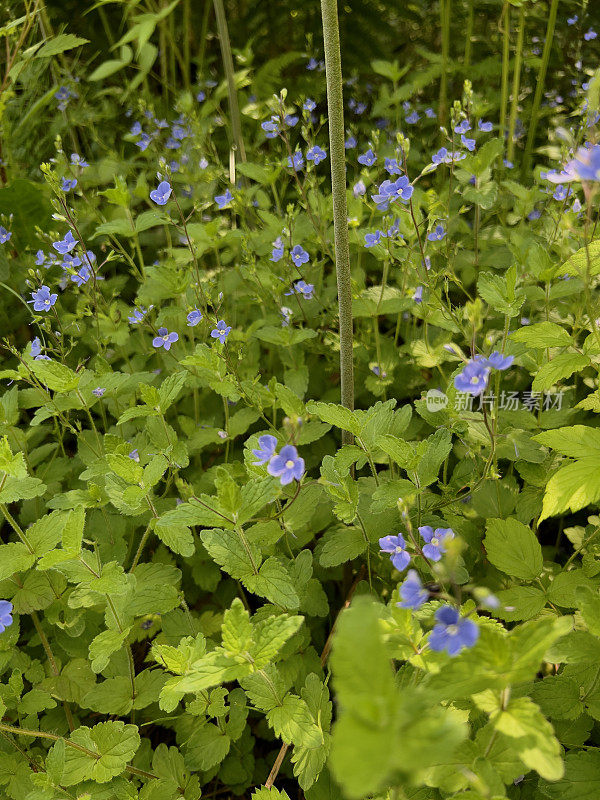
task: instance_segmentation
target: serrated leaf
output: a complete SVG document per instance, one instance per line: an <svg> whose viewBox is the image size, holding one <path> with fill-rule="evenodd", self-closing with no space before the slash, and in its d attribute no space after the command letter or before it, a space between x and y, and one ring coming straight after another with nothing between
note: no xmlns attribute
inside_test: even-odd
<svg viewBox="0 0 600 800"><path fill-rule="evenodd" d="M543 563L541 546L532 530L514 518L488 520L484 542L489 561L500 570L511 576L525 580L533 580L541 574Z"/></svg>

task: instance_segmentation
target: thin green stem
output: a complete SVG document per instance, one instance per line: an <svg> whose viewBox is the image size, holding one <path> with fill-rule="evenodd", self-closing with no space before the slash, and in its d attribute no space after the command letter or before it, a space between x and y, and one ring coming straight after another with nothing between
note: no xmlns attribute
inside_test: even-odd
<svg viewBox="0 0 600 800"><path fill-rule="evenodd" d="M246 154L242 135L240 115L235 80L235 76L229 36L223 0L214 0L214 6L222 57L228 88L229 103L234 143L242 162L246 162Z"/></svg>
<svg viewBox="0 0 600 800"><path fill-rule="evenodd" d="M449 61L450 35L450 30L451 0L440 0L440 15L442 58L442 69L440 83L440 89L438 115L441 124L445 126L447 119L448 108L447 95L447 81Z"/></svg>
<svg viewBox="0 0 600 800"><path fill-rule="evenodd" d="M519 14L519 21L512 89L511 107L509 125L507 149L507 157L510 162L514 157L514 137L516 126L518 108L520 85L525 24L525 6L522 4Z"/></svg>
<svg viewBox="0 0 600 800"><path fill-rule="evenodd" d="M503 44L502 67L500 108L499 117L499 134L502 139L505 135L508 100L509 66L510 62L510 5L508 0L505 1L501 19L503 36Z"/></svg>
<svg viewBox="0 0 600 800"><path fill-rule="evenodd" d="M335 254L339 313L341 393L341 404L352 411L354 406L353 333L351 279L347 214L345 148L345 136L343 102L342 74L337 5L337 0L321 0L321 6L326 72L333 209ZM342 443L352 443L352 433L343 432Z"/></svg>
<svg viewBox="0 0 600 800"><path fill-rule="evenodd" d="M468 10L467 25L465 37L465 46L463 66L464 66L465 72L469 69L471 61L473 31L474 25L474 12L475 0L467 0L468 4Z"/></svg>
<svg viewBox="0 0 600 800"><path fill-rule="evenodd" d="M547 24L546 33L540 66L537 77L536 86L528 133L522 165L522 176L526 176L529 172L541 104L542 100L545 81L553 40L558 8L559 0L551 0L551 4Z"/></svg>

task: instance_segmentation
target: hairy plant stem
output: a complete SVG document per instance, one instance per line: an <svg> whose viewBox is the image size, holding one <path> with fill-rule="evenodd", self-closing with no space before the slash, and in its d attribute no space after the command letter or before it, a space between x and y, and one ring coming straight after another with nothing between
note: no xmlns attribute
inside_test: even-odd
<svg viewBox="0 0 600 800"><path fill-rule="evenodd" d="M242 136L241 123L235 80L234 68L223 0L214 0L214 6L222 57L228 88L229 106L231 117L233 140L242 162L246 162L246 154Z"/></svg>
<svg viewBox="0 0 600 800"><path fill-rule="evenodd" d="M447 92L447 83L449 56L450 38L450 30L451 0L440 0L440 24L442 35L441 45L442 51L442 69L440 83L440 89L438 113L440 124L445 125L447 120L448 111Z"/></svg>
<svg viewBox="0 0 600 800"><path fill-rule="evenodd" d="M339 311L341 404L350 410L354 410L353 332L351 278L348 231L346 189L345 140L341 60L337 0L321 0L321 6L326 72L333 210L335 257ZM342 432L343 444L351 444L353 438L351 432Z"/></svg>
<svg viewBox="0 0 600 800"><path fill-rule="evenodd" d="M499 136L504 139L506 128L506 120L508 100L509 67L510 59L510 3L506 0L505 1L501 17L503 40L502 70L501 85L501 92L499 118Z"/></svg>
<svg viewBox="0 0 600 800"><path fill-rule="evenodd" d="M513 77L511 107L508 133L507 152L507 157L510 162L514 157L514 147L515 149L514 137L516 126L521 73L523 45L525 25L525 7L523 4L520 8L518 34Z"/></svg>
<svg viewBox="0 0 600 800"><path fill-rule="evenodd" d="M529 173L537 126L550 54L552 47L559 0L551 0L550 11L549 11L542 57L536 81L536 86L529 127L522 164L522 178Z"/></svg>

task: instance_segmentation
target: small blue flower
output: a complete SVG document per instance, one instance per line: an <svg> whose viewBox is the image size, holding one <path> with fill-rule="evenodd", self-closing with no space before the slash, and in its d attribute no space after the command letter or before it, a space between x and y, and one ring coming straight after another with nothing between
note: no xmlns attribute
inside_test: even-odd
<svg viewBox="0 0 600 800"><path fill-rule="evenodd" d="M503 356L499 351L495 351L485 360L488 366L494 369L502 371L508 369L512 364L515 356Z"/></svg>
<svg viewBox="0 0 600 800"><path fill-rule="evenodd" d="M204 91L199 91L196 95L196 100L201 103L202 102L206 99L206 95Z"/></svg>
<svg viewBox="0 0 600 800"><path fill-rule="evenodd" d="M138 324L143 320L149 309L145 309L142 305L138 308L134 308L132 316L128 316L128 321L132 324Z"/></svg>
<svg viewBox="0 0 600 800"><path fill-rule="evenodd" d="M266 138L276 138L279 132L279 128L276 121L273 121L278 118L272 118L271 120L265 121L261 123L261 127L265 132Z"/></svg>
<svg viewBox="0 0 600 800"><path fill-rule="evenodd" d="M428 591L424 589L417 571L410 569L404 581L400 586L399 591L402 601L396 604L400 607L416 610L421 608L428 599L429 595Z"/></svg>
<svg viewBox="0 0 600 800"><path fill-rule="evenodd" d="M162 327L158 329L158 335L153 339L152 343L155 348L159 348L164 347L165 351L169 351L173 343L175 343L179 338L178 334L174 332L169 333L166 327Z"/></svg>
<svg viewBox="0 0 600 800"><path fill-rule="evenodd" d="M574 15L573 17L567 18L567 24L570 26L575 25L578 20L578 15Z"/></svg>
<svg viewBox="0 0 600 800"><path fill-rule="evenodd" d="M450 164L466 158L466 154L458 151L449 151L444 146L432 156L432 162L437 165L443 163Z"/></svg>
<svg viewBox="0 0 600 800"><path fill-rule="evenodd" d="M202 157L199 162L198 167L203 171L207 168L209 164L208 160L204 157Z"/></svg>
<svg viewBox="0 0 600 800"><path fill-rule="evenodd" d="M422 303L423 288L422 286L418 286L413 295L412 298L415 303L420 304Z"/></svg>
<svg viewBox="0 0 600 800"><path fill-rule="evenodd" d="M92 394L98 398L102 397L106 391L106 389L102 387L96 387L96 388L92 390Z"/></svg>
<svg viewBox="0 0 600 800"><path fill-rule="evenodd" d="M75 240L71 231L69 230L63 240L61 240L52 243L53 248L62 255L68 253L75 247L79 240Z"/></svg>
<svg viewBox="0 0 600 800"><path fill-rule="evenodd" d="M158 187L150 192L150 199L158 205L163 206L167 203L172 192L172 188L168 181L163 181L159 183Z"/></svg>
<svg viewBox="0 0 600 800"><path fill-rule="evenodd" d="M405 118L406 123L409 124L416 124L419 120L420 118L416 110L415 110Z"/></svg>
<svg viewBox="0 0 600 800"><path fill-rule="evenodd" d="M492 122L486 121L485 121L481 119L478 122L478 127L480 131L485 132L490 132L493 130L493 126Z"/></svg>
<svg viewBox="0 0 600 800"><path fill-rule="evenodd" d="M274 456L278 441L276 437L272 435L266 434L258 438L258 449L253 449L252 453L258 460L252 463L256 466L267 463Z"/></svg>
<svg viewBox="0 0 600 800"><path fill-rule="evenodd" d="M359 180L353 187L353 194L355 198L359 196L363 196L366 192L366 187L363 181Z"/></svg>
<svg viewBox="0 0 600 800"><path fill-rule="evenodd" d="M224 343L232 328L231 326L227 326L223 320L219 320L215 328L211 332L211 337L218 339L222 343Z"/></svg>
<svg viewBox="0 0 600 800"><path fill-rule="evenodd" d="M457 390L475 396L481 395L485 390L487 386L490 369L486 360L478 360L474 359L466 364L462 372L457 375L454 380L454 385Z"/></svg>
<svg viewBox="0 0 600 800"><path fill-rule="evenodd" d="M399 175L403 174L403 169L398 163L396 159L389 158L385 158L385 168L387 172L391 175Z"/></svg>
<svg viewBox="0 0 600 800"><path fill-rule="evenodd" d="M287 307L283 306L280 309L280 313L282 317L282 326L287 327L292 319L293 313L292 309Z"/></svg>
<svg viewBox="0 0 600 800"><path fill-rule="evenodd" d="M356 138L352 135L351 135L346 139L345 144L345 149L352 149L356 147L357 143L357 142Z"/></svg>
<svg viewBox="0 0 600 800"><path fill-rule="evenodd" d="M62 178L61 187L62 191L67 192L73 189L77 186L77 179L73 178L74 179L68 179L64 177Z"/></svg>
<svg viewBox="0 0 600 800"><path fill-rule="evenodd" d="M289 114L285 115L284 120L285 124L290 127L294 127L298 122L300 118L296 115Z"/></svg>
<svg viewBox="0 0 600 800"><path fill-rule="evenodd" d="M426 109L425 110L425 115L429 118L433 119L436 118L436 114L434 110L430 107Z"/></svg>
<svg viewBox="0 0 600 800"><path fill-rule="evenodd" d="M317 144L307 151L306 158L313 161L316 166L323 160L327 158L327 153L321 148Z"/></svg>
<svg viewBox="0 0 600 800"><path fill-rule="evenodd" d="M40 339L37 336L31 343L30 353L31 357L35 360L51 360L47 355L42 354L42 344Z"/></svg>
<svg viewBox="0 0 600 800"><path fill-rule="evenodd" d="M137 449L133 449L128 455L130 459L134 460L135 462L139 462L140 458L139 453Z"/></svg>
<svg viewBox="0 0 600 800"><path fill-rule="evenodd" d="M197 325L202 320L203 316L201 312L195 307L191 312L188 313L187 317L187 321L188 327L193 327Z"/></svg>
<svg viewBox="0 0 600 800"><path fill-rule="evenodd" d="M273 243L272 255L271 256L270 261L276 263L281 260L284 254L285 248L281 237L278 237Z"/></svg>
<svg viewBox="0 0 600 800"><path fill-rule="evenodd" d="M406 202L410 199L413 193L414 189L406 175L402 175L395 180L397 181L385 180L378 188L378 193L373 195L372 198L375 202L379 210L386 211L390 203L399 200Z"/></svg>
<svg viewBox="0 0 600 800"><path fill-rule="evenodd" d="M305 464L304 459L299 456L296 447L292 445L285 445L281 450L279 454L272 456L267 468L268 473L275 477L279 477L281 485L285 486L295 480L300 481L305 471Z"/></svg>
<svg viewBox="0 0 600 800"><path fill-rule="evenodd" d="M512 169L514 166L513 162L512 162L507 159L503 159L504 166L509 169Z"/></svg>
<svg viewBox="0 0 600 800"><path fill-rule="evenodd" d="M37 251L36 256L35 264L38 266L46 266L46 257L43 251L41 249Z"/></svg>
<svg viewBox="0 0 600 800"><path fill-rule="evenodd" d="M314 111L316 107L316 102L310 98L307 98L304 103L303 105L303 109L310 112Z"/></svg>
<svg viewBox="0 0 600 800"><path fill-rule="evenodd" d="M312 299L314 290L314 285L306 283L303 279L299 281L295 282L293 286L296 293L303 295L304 299L308 300Z"/></svg>
<svg viewBox="0 0 600 800"><path fill-rule="evenodd" d="M368 149L365 153L358 156L358 163L367 166L372 166L376 162L377 158L375 154L373 153L372 149Z"/></svg>
<svg viewBox="0 0 600 800"><path fill-rule="evenodd" d="M458 610L450 606L446 605L436 611L435 618L437 622L429 638L429 647L435 651L447 651L450 656L456 656L462 649L472 647L476 642L479 636L479 628L473 621L467 618L461 618Z"/></svg>
<svg viewBox="0 0 600 800"><path fill-rule="evenodd" d="M13 612L13 606L11 602L4 600L0 600L0 633L3 633L13 622L12 614Z"/></svg>
<svg viewBox="0 0 600 800"><path fill-rule="evenodd" d="M385 238L385 234L378 230L374 233L369 233L365 234L365 247L368 248L372 247L380 243L382 236Z"/></svg>
<svg viewBox="0 0 600 800"><path fill-rule="evenodd" d="M589 41L597 38L597 34L592 27L584 34L584 40Z"/></svg>
<svg viewBox="0 0 600 800"><path fill-rule="evenodd" d="M317 69L319 65L319 62L313 57L311 57L308 62L306 68L308 70L312 71Z"/></svg>
<svg viewBox="0 0 600 800"><path fill-rule="evenodd" d="M567 199L571 193L571 188L563 185L558 185L552 196L555 200L559 201L563 201Z"/></svg>
<svg viewBox="0 0 600 800"><path fill-rule="evenodd" d="M139 147L142 152L148 148L148 146L152 140L148 133L142 133L142 138L137 142L135 144L136 147Z"/></svg>
<svg viewBox="0 0 600 800"><path fill-rule="evenodd" d="M469 121L465 119L455 126L454 132L458 134L463 134L470 130L471 128Z"/></svg>
<svg viewBox="0 0 600 800"><path fill-rule="evenodd" d="M411 559L410 555L406 550L406 544L403 536L400 534L396 535L388 535L379 539L379 543L381 551L389 554L391 562L396 569L400 571L404 570L408 565Z"/></svg>
<svg viewBox="0 0 600 800"><path fill-rule="evenodd" d="M215 196L214 200L220 210L222 210L230 204L233 199L233 196L228 188L223 195Z"/></svg>
<svg viewBox="0 0 600 800"><path fill-rule="evenodd" d="M304 163L303 156L301 151L298 150L294 152L292 157L288 156L287 163L288 168L293 169L296 173L303 168Z"/></svg>
<svg viewBox="0 0 600 800"><path fill-rule="evenodd" d="M309 254L303 249L301 245L295 245L292 249L290 253L291 258L296 267L300 267L301 265L309 261Z"/></svg>
<svg viewBox="0 0 600 800"><path fill-rule="evenodd" d="M475 150L476 143L475 139L468 138L463 134L461 137L461 142L466 149L471 152Z"/></svg>
<svg viewBox="0 0 600 800"><path fill-rule="evenodd" d="M439 241L443 240L446 235L446 231L443 224L438 224L433 231L428 234L427 239L430 241Z"/></svg>
<svg viewBox="0 0 600 800"><path fill-rule="evenodd" d="M71 281L75 283L79 287L84 284L88 282L91 276L90 271L88 267L84 265L79 270L75 275L71 275Z"/></svg>
<svg viewBox="0 0 600 800"><path fill-rule="evenodd" d="M36 312L47 312L53 307L57 300L58 296L55 292L51 294L48 286L42 284L41 288L31 293L32 300L27 302L33 303L33 307Z"/></svg>
<svg viewBox="0 0 600 800"><path fill-rule="evenodd" d="M3 226L0 226L0 244L3 244L10 240L11 236L12 236L12 232L7 231Z"/></svg>
<svg viewBox="0 0 600 800"><path fill-rule="evenodd" d="M442 556L446 551L446 543L450 540L454 538L454 532L449 528L436 528L434 531L431 526L420 526L418 529L421 536L426 543L422 549L424 556L435 562L440 561Z"/></svg>

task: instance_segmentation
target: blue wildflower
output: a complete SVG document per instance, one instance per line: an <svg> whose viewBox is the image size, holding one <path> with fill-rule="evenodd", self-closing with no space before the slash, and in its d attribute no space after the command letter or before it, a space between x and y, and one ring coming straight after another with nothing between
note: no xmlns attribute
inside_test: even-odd
<svg viewBox="0 0 600 800"><path fill-rule="evenodd" d="M232 328L231 326L227 326L223 320L219 320L215 328L211 332L211 337L218 339L222 343L224 343L228 336Z"/></svg>
<svg viewBox="0 0 600 800"><path fill-rule="evenodd" d="M278 441L276 437L267 433L266 435L260 436L258 440L259 449L253 449L252 453L258 460L252 463L256 466L267 463L274 456Z"/></svg>
<svg viewBox="0 0 600 800"><path fill-rule="evenodd" d="M294 127L298 122L300 118L296 115L288 114L284 116L284 121L286 125L290 127Z"/></svg>
<svg viewBox="0 0 600 800"><path fill-rule="evenodd" d="M76 153L72 153L70 159L71 165L78 167L82 169L88 167L89 165L85 160Z"/></svg>
<svg viewBox="0 0 600 800"><path fill-rule="evenodd" d="M410 555L406 550L406 544L403 536L400 534L396 535L388 535L379 539L379 543L381 551L389 554L391 562L396 569L400 571L404 570L408 565L411 559Z"/></svg>
<svg viewBox="0 0 600 800"><path fill-rule="evenodd" d="M206 99L206 95L204 91L199 91L196 95L196 100L201 103L202 102Z"/></svg>
<svg viewBox="0 0 600 800"><path fill-rule="evenodd" d="M420 526L418 529L421 536L426 543L422 549L424 556L435 562L440 561L442 556L446 551L446 543L450 540L454 538L454 532L449 528L436 528L435 530L430 526Z"/></svg>
<svg viewBox="0 0 600 800"><path fill-rule="evenodd" d="M56 293L50 293L49 287L43 284L41 288L31 293L32 300L27 302L33 303L34 312L47 312L53 307L57 300L58 296Z"/></svg>
<svg viewBox="0 0 600 800"><path fill-rule="evenodd" d="M306 283L303 279L299 281L295 282L293 286L296 293L303 295L304 299L308 300L312 299L314 290L314 285ZM285 293L290 295L291 293Z"/></svg>
<svg viewBox="0 0 600 800"><path fill-rule="evenodd" d="M96 387L96 388L92 390L92 393L95 397L100 398L103 396L106 391L106 389L102 387Z"/></svg>
<svg viewBox="0 0 600 800"><path fill-rule="evenodd" d="M12 232L8 231L2 226L0 226L0 244L3 244L10 240L11 236L12 236Z"/></svg>
<svg viewBox="0 0 600 800"><path fill-rule="evenodd" d="M195 307L191 312L188 313L187 317L187 321L188 327L193 327L197 325L202 320L203 316L201 312Z"/></svg>
<svg viewBox="0 0 600 800"><path fill-rule="evenodd" d="M74 179L68 179L64 177L62 178L61 187L62 191L67 192L73 189L77 186L77 179L73 178Z"/></svg>
<svg viewBox="0 0 600 800"><path fill-rule="evenodd" d="M481 119L478 122L478 127L480 131L485 132L490 132L493 130L493 126L492 122L486 121L485 121Z"/></svg>
<svg viewBox="0 0 600 800"><path fill-rule="evenodd" d="M597 34L593 28L590 28L584 35L584 40L589 41L597 38Z"/></svg>
<svg viewBox="0 0 600 800"><path fill-rule="evenodd" d="M374 233L369 233L365 234L365 247L368 248L372 247L380 243L382 236L385 238L385 234L378 230Z"/></svg>
<svg viewBox="0 0 600 800"><path fill-rule="evenodd" d="M303 249L301 245L295 245L292 249L290 253L291 258L296 267L300 267L301 265L309 261L309 254Z"/></svg>
<svg viewBox="0 0 600 800"><path fill-rule="evenodd" d="M266 138L275 138L279 132L279 128L276 121L273 121L278 118L272 118L271 120L265 121L261 123L261 127L265 132Z"/></svg>
<svg viewBox="0 0 600 800"><path fill-rule="evenodd" d="M454 132L458 134L463 134L470 130L471 128L469 121L465 119L455 126Z"/></svg>
<svg viewBox="0 0 600 800"><path fill-rule="evenodd" d="M37 336L31 343L30 353L31 357L35 360L51 360L47 355L42 354L42 344L40 339Z"/></svg>
<svg viewBox="0 0 600 800"><path fill-rule="evenodd" d="M209 164L208 160L204 157L203 156L200 160L198 165L201 170L205 170L208 166Z"/></svg>
<svg viewBox="0 0 600 800"><path fill-rule="evenodd" d="M139 453L137 449L133 449L128 455L128 457L136 462L140 462L140 458Z"/></svg>
<svg viewBox="0 0 600 800"><path fill-rule="evenodd" d="M156 189L150 192L150 199L159 206L165 206L172 192L172 188L168 181L161 181Z"/></svg>
<svg viewBox="0 0 600 800"><path fill-rule="evenodd" d="M155 348L159 348L164 347L165 351L169 351L173 343L177 342L179 338L178 333L174 332L169 333L166 327L162 327L158 329L158 335L153 339L152 343Z"/></svg>
<svg viewBox="0 0 600 800"><path fill-rule="evenodd" d="M396 181L386 180L378 187L378 193L372 195L372 199L376 202L378 209L384 211L388 209L390 202L394 202L399 199L403 202L408 201L412 196L414 189L406 175L401 175Z"/></svg>
<svg viewBox="0 0 600 800"><path fill-rule="evenodd" d="M471 152L475 150L476 142L474 138L468 138L463 134L461 137L461 142L465 148Z"/></svg>
<svg viewBox="0 0 600 800"><path fill-rule="evenodd" d="M317 69L319 65L319 62L313 57L311 57L308 62L306 68L308 70L312 71Z"/></svg>
<svg viewBox="0 0 600 800"><path fill-rule="evenodd" d="M363 196L366 192L366 187L363 181L359 180L353 187L353 194L355 198L359 196Z"/></svg>
<svg viewBox="0 0 600 800"><path fill-rule="evenodd" d="M315 145L307 151L306 157L308 161L309 160L313 161L316 166L323 160L327 158L327 153L321 148L317 145Z"/></svg>
<svg viewBox="0 0 600 800"><path fill-rule="evenodd" d="M479 636L479 628L473 621L467 618L461 618L458 610L450 606L446 605L436 611L435 616L437 622L429 638L429 647L435 651L447 651L450 656L456 656L462 649L472 647L476 642Z"/></svg>
<svg viewBox="0 0 600 800"><path fill-rule="evenodd" d="M280 309L280 313L282 317L282 326L286 327L289 326L291 320L293 315L293 311L289 307L282 306Z"/></svg>
<svg viewBox="0 0 600 800"><path fill-rule="evenodd" d="M220 210L222 210L230 204L233 199L233 196L228 188L223 195L215 196L214 200Z"/></svg>
<svg viewBox="0 0 600 800"><path fill-rule="evenodd" d="M490 356L485 359L489 367L501 371L508 369L512 364L515 356L503 356L499 351L494 351Z"/></svg>
<svg viewBox="0 0 600 800"><path fill-rule="evenodd" d="M406 123L409 124L416 124L419 120L420 118L416 110L415 110L405 118Z"/></svg>
<svg viewBox="0 0 600 800"><path fill-rule="evenodd" d="M63 240L61 240L52 243L53 248L62 255L68 253L75 247L79 240L75 240L71 231L69 230Z"/></svg>
<svg viewBox="0 0 600 800"><path fill-rule="evenodd" d="M454 385L457 390L475 396L481 395L486 390L490 368L486 361L473 359L467 363L462 372L457 375L454 379Z"/></svg>
<svg viewBox="0 0 600 800"><path fill-rule="evenodd" d="M578 15L574 15L573 17L567 18L567 24L570 26L574 25L578 20Z"/></svg>
<svg viewBox="0 0 600 800"><path fill-rule="evenodd" d="M272 457L268 465L267 470L270 475L280 478L280 483L285 486L295 480L300 481L305 471L305 464L304 459L299 456L296 447L292 445L285 445L281 450L279 454Z"/></svg>
<svg viewBox="0 0 600 800"><path fill-rule="evenodd" d="M288 168L292 169L296 172L302 169L304 164L303 156L301 151L298 150L294 152L293 156L288 156L287 163Z"/></svg>
<svg viewBox="0 0 600 800"><path fill-rule="evenodd" d="M142 306L134 308L132 316L128 316L128 321L132 324L137 324L141 322L150 309L146 309Z"/></svg>
<svg viewBox="0 0 600 800"><path fill-rule="evenodd" d="M420 304L422 303L423 287L419 285L413 294L412 298L415 303Z"/></svg>
<svg viewBox="0 0 600 800"><path fill-rule="evenodd" d="M0 600L0 633L3 633L13 622L12 614L13 612L13 606L11 602L4 600Z"/></svg>
<svg viewBox="0 0 600 800"><path fill-rule="evenodd" d="M428 591L424 589L419 576L417 572L413 569L409 570L405 579L400 586L399 591L400 597L402 598L401 602L397 603L399 607L417 610L421 608L428 599L429 595Z"/></svg>
<svg viewBox="0 0 600 800"><path fill-rule="evenodd" d="M439 241L443 240L446 235L446 231L443 224L438 224L433 231L428 234L427 239L431 241Z"/></svg>
<svg viewBox="0 0 600 800"><path fill-rule="evenodd" d="M428 118L432 119L436 118L436 114L434 110L430 107L429 106L426 110L425 108L425 114Z"/></svg>
<svg viewBox="0 0 600 800"><path fill-rule="evenodd" d="M311 112L315 110L316 106L316 102L310 98L307 98L304 103L303 106L303 110L305 110Z"/></svg>
<svg viewBox="0 0 600 800"><path fill-rule="evenodd" d="M387 172L391 175L399 175L403 174L403 169L398 163L396 159L389 158L385 158L385 168Z"/></svg>
<svg viewBox="0 0 600 800"><path fill-rule="evenodd" d="M71 281L75 283L79 287L84 284L88 282L91 276L90 271L88 267L83 265L78 272L71 276Z"/></svg>
<svg viewBox="0 0 600 800"><path fill-rule="evenodd" d="M357 143L357 142L356 138L352 135L351 135L346 139L345 144L345 149L352 149L356 147Z"/></svg>
<svg viewBox="0 0 600 800"><path fill-rule="evenodd" d="M365 153L358 156L357 162L365 166L372 166L376 162L377 158L375 154L373 153L372 149L368 149Z"/></svg>
<svg viewBox="0 0 600 800"><path fill-rule="evenodd" d="M277 263L283 257L285 248L281 237L278 237L273 243L272 255L271 256L270 261Z"/></svg>

